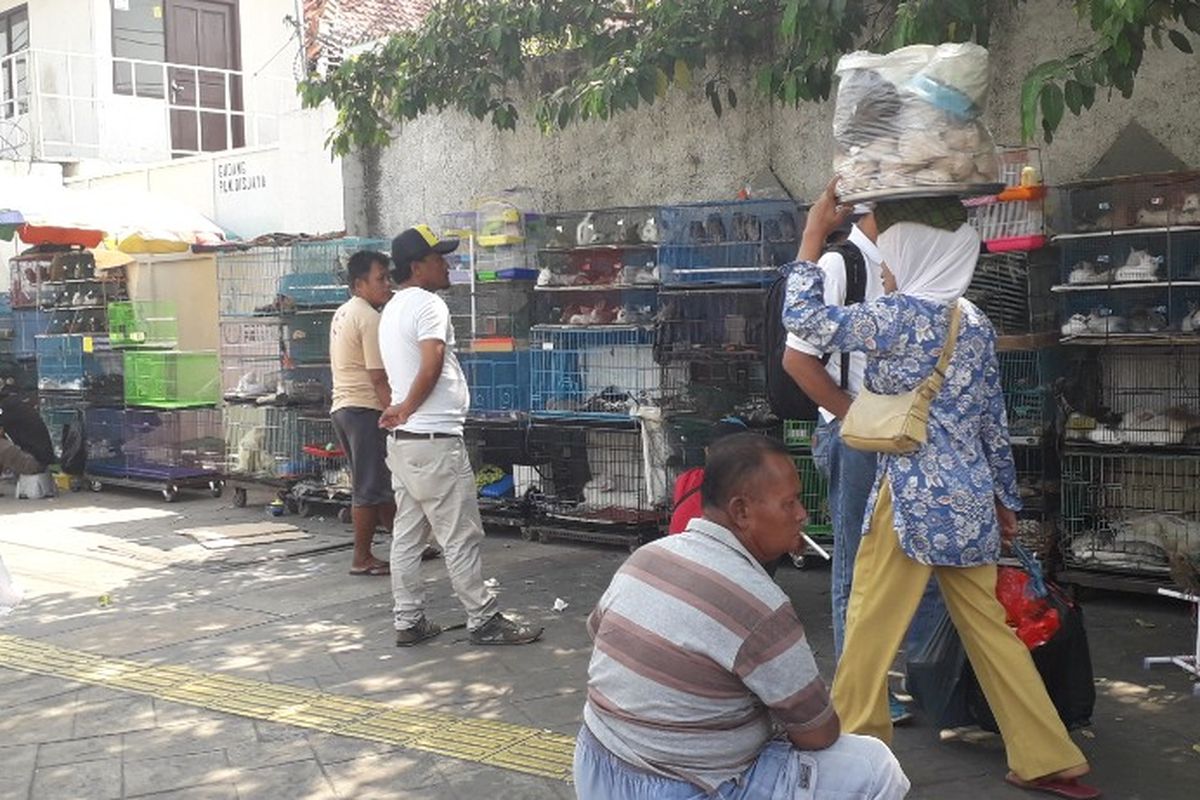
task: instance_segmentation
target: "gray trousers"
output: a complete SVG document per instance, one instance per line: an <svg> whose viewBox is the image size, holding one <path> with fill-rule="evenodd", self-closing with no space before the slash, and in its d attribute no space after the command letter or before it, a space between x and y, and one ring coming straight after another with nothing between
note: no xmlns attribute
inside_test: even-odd
<svg viewBox="0 0 1200 800"><path fill-rule="evenodd" d="M434 538L442 548L445 563L453 589L466 611L468 628L473 630L486 622L496 613L496 601L483 583L480 547L484 534L478 507L476 483L462 438L410 439L398 440L389 436L387 443L387 464L391 472L396 508L390 560L394 608L394 624L397 630L415 626L423 614L426 603L425 584L420 575L421 556L426 544L425 525L431 526Z"/></svg>

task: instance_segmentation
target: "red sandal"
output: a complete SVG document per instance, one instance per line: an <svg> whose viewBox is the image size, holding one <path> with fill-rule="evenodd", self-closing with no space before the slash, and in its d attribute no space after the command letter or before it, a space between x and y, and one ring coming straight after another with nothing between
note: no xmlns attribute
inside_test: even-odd
<svg viewBox="0 0 1200 800"><path fill-rule="evenodd" d="M1029 791L1043 792L1072 800L1090 800L1101 797L1101 792L1094 787L1081 783L1076 778L1066 779L1045 779L1034 781L1026 781L1010 773L1005 777L1005 781L1011 785Z"/></svg>

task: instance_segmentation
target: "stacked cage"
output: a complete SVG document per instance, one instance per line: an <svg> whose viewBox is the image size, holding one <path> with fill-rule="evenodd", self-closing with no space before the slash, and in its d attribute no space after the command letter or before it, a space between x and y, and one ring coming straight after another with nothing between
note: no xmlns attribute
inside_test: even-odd
<svg viewBox="0 0 1200 800"><path fill-rule="evenodd" d="M9 292L1 292L0 297L0 396L8 394L18 395L28 399L33 397L36 391L36 362L30 359L18 358L16 351L15 330L15 319Z"/></svg>
<svg viewBox="0 0 1200 800"><path fill-rule="evenodd" d="M1062 477L1064 534L1061 547L1066 579L1085 584L1140 591L1170 580L1176 566L1200 563L1200 526L1195 489L1200 450L1200 205L1200 173L1179 173L1080 183L1063 188L1060 199L1060 282L1054 289L1061 303L1061 340L1070 347L1060 394L1067 415Z"/></svg>
<svg viewBox="0 0 1200 800"><path fill-rule="evenodd" d="M451 271L453 284L446 295L457 340L456 356L462 366L470 391L470 410L464 434L477 482L479 509L488 529L521 530L531 517L531 502L514 491L517 465L522 464L530 403L530 363L529 339L533 318L537 252L545 236L542 216L533 209L534 200L509 192L502 197L479 201L472 209L443 216L443 235L457 237L462 241L456 253L459 269Z"/></svg>
<svg viewBox="0 0 1200 800"><path fill-rule="evenodd" d="M308 513L328 505L348 519L350 484L344 458L328 417L333 383L329 362L329 328L335 310L348 299L346 262L357 249L386 250L386 242L373 240L341 239L283 243L218 255L220 389L223 400L226 479L233 488L235 505L246 505L249 491L257 487L270 490L292 509Z"/></svg>
<svg viewBox="0 0 1200 800"><path fill-rule="evenodd" d="M998 153L999 176L1006 188L997 195L973 198L967 202L970 223L977 229L988 253L1025 252L1041 249L1047 244L1044 220L1044 205L1047 192L1041 181L1040 151L1035 148L1001 148Z"/></svg>
<svg viewBox="0 0 1200 800"><path fill-rule="evenodd" d="M617 208L549 214L544 218L546 245L539 250L533 321L529 335L531 424L526 455L528 463L517 471L516 496L532 496L535 516L526 532L541 539L566 538L634 545L658 534L670 489L666 486L668 439L662 413L663 373L655 357L655 319L658 303L659 274L656 259L658 236L656 208Z"/></svg>
<svg viewBox="0 0 1200 800"><path fill-rule="evenodd" d="M219 380L217 352L178 349L178 321L175 303L156 299L123 299L107 304L107 343L120 364L120 390L83 409L88 452L86 476L95 491L107 485L159 491L168 502L176 500L183 489L201 489L219 497L223 489L221 474L225 453L219 409Z"/></svg>
<svg viewBox="0 0 1200 800"><path fill-rule="evenodd" d="M661 208L655 238L660 241L658 261L664 285L702 285L706 284L763 285L771 282L780 267L794 260L798 248L801 221L796 205L789 200L748 200L667 206Z"/></svg>

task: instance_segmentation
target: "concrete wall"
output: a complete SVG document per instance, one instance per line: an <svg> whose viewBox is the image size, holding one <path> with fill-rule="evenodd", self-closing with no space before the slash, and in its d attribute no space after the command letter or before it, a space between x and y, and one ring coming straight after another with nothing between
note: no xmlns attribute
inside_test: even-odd
<svg viewBox="0 0 1200 800"><path fill-rule="evenodd" d="M522 109L524 120L516 133L503 133L454 112L430 116L405 126L391 147L345 160L346 216L351 233L380 235L467 205L471 198L520 184L540 190L545 210L629 204L650 204L731 197L739 186L770 167L797 198L811 198L824 186L831 169L831 104L807 104L788 110L765 102L751 89L749 70L733 68L740 105L717 120L704 99L701 84L686 92L677 90L652 108L620 114L608 123L584 123L547 137L537 131L530 109ZM1052 146L1042 146L1048 181L1061 182L1084 175L1130 122L1137 121L1187 164L1200 168L1200 116L1194 110L1200 97L1200 61L1170 47L1148 52L1132 99L1100 97L1082 119L1067 115ZM1088 40L1090 30L1076 19L1070 4L1048 0L1030 0L999 19L992 50L993 91L988 115L997 143L1016 144L1020 139L1019 100L1021 80L1030 66Z"/></svg>

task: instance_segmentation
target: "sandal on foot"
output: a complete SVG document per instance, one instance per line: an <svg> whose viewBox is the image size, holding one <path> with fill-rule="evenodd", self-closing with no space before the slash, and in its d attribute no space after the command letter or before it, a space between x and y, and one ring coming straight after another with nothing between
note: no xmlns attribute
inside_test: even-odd
<svg viewBox="0 0 1200 800"><path fill-rule="evenodd" d="M385 563L379 563L368 567L360 568L352 568L348 573L353 576L386 576L390 575L390 565Z"/></svg>
<svg viewBox="0 0 1200 800"><path fill-rule="evenodd" d="M1066 779L1056 779L1052 778L1033 781L1025 781L1011 773L1004 778L1006 782L1016 787L1030 791L1042 792L1074 800L1090 800L1101 797L1101 792L1094 787L1081 783L1076 778Z"/></svg>

